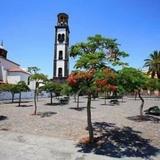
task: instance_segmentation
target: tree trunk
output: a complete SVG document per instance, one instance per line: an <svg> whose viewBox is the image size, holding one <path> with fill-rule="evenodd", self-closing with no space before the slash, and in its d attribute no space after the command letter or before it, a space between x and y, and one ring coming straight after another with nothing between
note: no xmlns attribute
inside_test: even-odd
<svg viewBox="0 0 160 160"><path fill-rule="evenodd" d="M87 105L87 121L88 125L89 137L89 141L91 144L94 140L93 133L93 129L91 119L91 95L89 92L88 96Z"/></svg>
<svg viewBox="0 0 160 160"><path fill-rule="evenodd" d="M77 96L77 108L79 108L79 93Z"/></svg>
<svg viewBox="0 0 160 160"><path fill-rule="evenodd" d="M74 101L76 104L76 94L74 94Z"/></svg>
<svg viewBox="0 0 160 160"><path fill-rule="evenodd" d="M121 100L122 98L122 103L124 99L123 100L123 94Z"/></svg>
<svg viewBox="0 0 160 160"><path fill-rule="evenodd" d="M36 95L37 101L38 103L39 97L38 96L39 94L38 89Z"/></svg>
<svg viewBox="0 0 160 160"><path fill-rule="evenodd" d="M12 103L14 103L14 93L12 91L11 95L12 93Z"/></svg>
<svg viewBox="0 0 160 160"><path fill-rule="evenodd" d="M106 105L107 93L105 90L105 96L104 100L105 98L104 104Z"/></svg>
<svg viewBox="0 0 160 160"><path fill-rule="evenodd" d="M77 108L79 108L79 95L81 90L80 89L77 93Z"/></svg>
<svg viewBox="0 0 160 160"><path fill-rule="evenodd" d="M135 93L135 101L137 97L137 90Z"/></svg>
<svg viewBox="0 0 160 160"><path fill-rule="evenodd" d="M19 108L21 104L21 91L19 94Z"/></svg>
<svg viewBox="0 0 160 160"><path fill-rule="evenodd" d="M34 96L34 103L35 109L33 114L36 115L37 113L37 89L35 89Z"/></svg>
<svg viewBox="0 0 160 160"><path fill-rule="evenodd" d="M53 100L52 102L53 99L53 95L51 91L50 93L50 103L53 104Z"/></svg>
<svg viewBox="0 0 160 160"><path fill-rule="evenodd" d="M159 80L160 78L160 72L157 72L157 76Z"/></svg>
<svg viewBox="0 0 160 160"><path fill-rule="evenodd" d="M138 90L138 95L140 99L142 102L140 106L140 117L143 118L143 112L144 100L141 95L140 90Z"/></svg>

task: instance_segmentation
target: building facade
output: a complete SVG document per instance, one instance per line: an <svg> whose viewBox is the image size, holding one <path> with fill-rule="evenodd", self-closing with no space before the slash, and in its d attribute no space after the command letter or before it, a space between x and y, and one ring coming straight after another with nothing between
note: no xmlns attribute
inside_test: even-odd
<svg viewBox="0 0 160 160"><path fill-rule="evenodd" d="M54 53L53 70L53 79L54 81L63 82L67 79L69 72L69 51L68 53L69 45L69 32L70 34L68 23L69 16L65 13L59 13L57 16L57 25L55 27L55 40Z"/></svg>
<svg viewBox="0 0 160 160"><path fill-rule="evenodd" d="M3 43L1 43L0 48L0 84L3 83L7 83L16 84L20 81L25 81L27 84L28 78L30 75L30 74L21 68L20 65L12 61L7 58L7 50L4 48Z"/></svg>

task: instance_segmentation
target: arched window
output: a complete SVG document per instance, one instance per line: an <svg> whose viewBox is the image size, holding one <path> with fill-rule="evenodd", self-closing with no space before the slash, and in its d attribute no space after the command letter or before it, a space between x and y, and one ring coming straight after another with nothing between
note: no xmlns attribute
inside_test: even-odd
<svg viewBox="0 0 160 160"><path fill-rule="evenodd" d="M65 38L65 35L63 33L62 36L63 42Z"/></svg>
<svg viewBox="0 0 160 160"><path fill-rule="evenodd" d="M62 77L62 68L58 68L58 77Z"/></svg>
<svg viewBox="0 0 160 160"><path fill-rule="evenodd" d="M59 52L59 60L62 60L63 58L63 51L61 49Z"/></svg>
<svg viewBox="0 0 160 160"><path fill-rule="evenodd" d="M59 43L63 43L65 36L64 34L58 34L58 39Z"/></svg>

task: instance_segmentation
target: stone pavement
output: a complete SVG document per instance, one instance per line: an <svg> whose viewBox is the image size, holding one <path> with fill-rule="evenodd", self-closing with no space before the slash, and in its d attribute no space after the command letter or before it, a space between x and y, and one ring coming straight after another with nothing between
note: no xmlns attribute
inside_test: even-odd
<svg viewBox="0 0 160 160"><path fill-rule="evenodd" d="M17 133L13 132L4 131L0 131L0 160L117 160L117 158L108 157L106 156L95 155L92 153L87 154L78 152L78 149L75 142L70 140L65 140L48 137L42 136L33 135ZM120 158L123 160L143 160L140 158Z"/></svg>

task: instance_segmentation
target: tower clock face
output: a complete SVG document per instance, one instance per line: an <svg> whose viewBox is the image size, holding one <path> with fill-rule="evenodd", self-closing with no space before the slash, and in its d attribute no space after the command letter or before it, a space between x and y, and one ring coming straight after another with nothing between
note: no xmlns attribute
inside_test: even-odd
<svg viewBox="0 0 160 160"><path fill-rule="evenodd" d="M58 39L59 43L63 43L64 41L64 36L66 35L62 34L58 34Z"/></svg>

